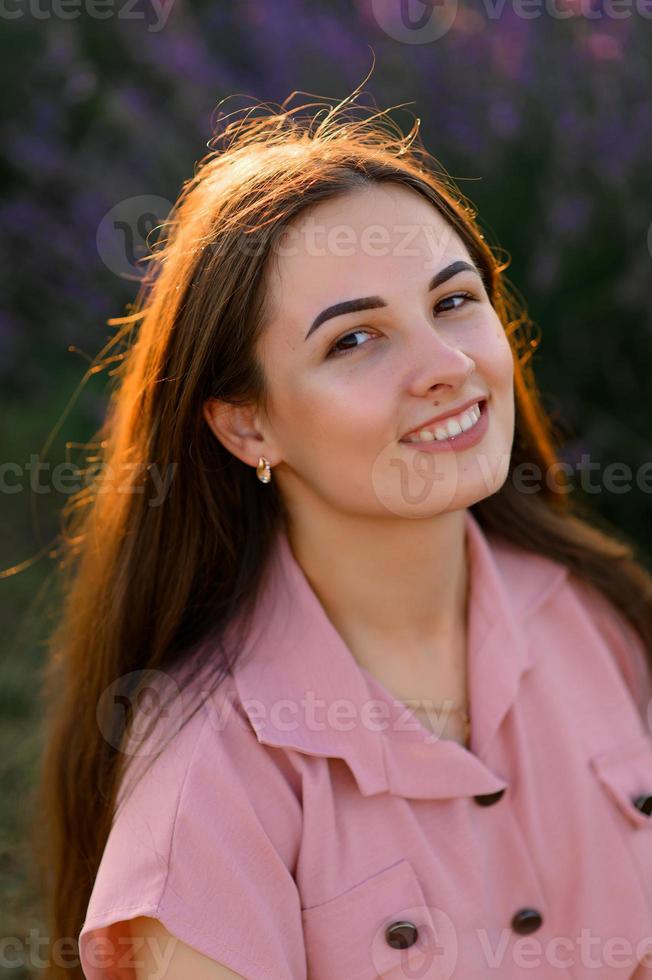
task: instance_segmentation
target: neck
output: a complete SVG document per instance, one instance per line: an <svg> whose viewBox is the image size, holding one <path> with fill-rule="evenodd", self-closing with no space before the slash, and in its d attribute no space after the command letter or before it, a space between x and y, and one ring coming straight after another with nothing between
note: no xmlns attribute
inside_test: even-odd
<svg viewBox="0 0 652 980"><path fill-rule="evenodd" d="M339 515L326 520L293 520L288 532L288 539L295 557L333 624L356 657L365 666L373 667L391 657L433 663L441 658L441 653L464 641L468 599L468 561L465 533L466 511L458 510L422 520L398 519L383 522Z"/></svg>

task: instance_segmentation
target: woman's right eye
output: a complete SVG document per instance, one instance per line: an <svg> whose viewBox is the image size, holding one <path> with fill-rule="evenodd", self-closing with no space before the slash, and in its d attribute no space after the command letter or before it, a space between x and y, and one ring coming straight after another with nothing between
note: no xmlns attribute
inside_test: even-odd
<svg viewBox="0 0 652 980"><path fill-rule="evenodd" d="M334 356L340 356L365 345L363 344L356 344L342 350L337 351L337 345L358 334L369 334L372 332L364 328L359 328L343 335L335 341L333 343L329 348L326 354L327 358Z"/></svg>

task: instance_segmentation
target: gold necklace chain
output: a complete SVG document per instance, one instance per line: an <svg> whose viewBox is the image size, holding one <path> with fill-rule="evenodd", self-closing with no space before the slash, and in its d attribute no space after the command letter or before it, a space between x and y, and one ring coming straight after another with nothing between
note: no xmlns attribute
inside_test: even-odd
<svg viewBox="0 0 652 980"><path fill-rule="evenodd" d="M437 709L438 716L443 711L447 710L449 714L459 714L461 717L464 724L464 739L467 744L469 743L471 728L471 720L467 711L461 707L455 707L447 709Z"/></svg>
<svg viewBox="0 0 652 980"><path fill-rule="evenodd" d="M464 740L468 743L470 737L471 725L470 717L467 711L460 707L450 709L450 714L457 713L461 716L464 726Z"/></svg>

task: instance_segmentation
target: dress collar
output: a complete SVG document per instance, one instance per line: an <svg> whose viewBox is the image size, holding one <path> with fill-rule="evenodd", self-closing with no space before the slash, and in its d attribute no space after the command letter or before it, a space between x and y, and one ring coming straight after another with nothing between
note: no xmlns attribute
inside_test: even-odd
<svg viewBox="0 0 652 980"><path fill-rule="evenodd" d="M527 621L562 585L568 573L566 567L537 553L527 552L484 532L471 510L465 510L465 531L469 568L468 641L468 676L472 742L469 749L450 739L438 739L415 719L391 693L358 663L328 617L293 554L285 530L279 530L246 640L232 671L239 698L260 743L294 749L309 755L342 759L348 766L363 796L384 792L414 798L439 798L492 793L505 787L507 782L488 765L490 746L503 718L516 697L521 675L531 666L537 653L536 637L527 632Z"/></svg>

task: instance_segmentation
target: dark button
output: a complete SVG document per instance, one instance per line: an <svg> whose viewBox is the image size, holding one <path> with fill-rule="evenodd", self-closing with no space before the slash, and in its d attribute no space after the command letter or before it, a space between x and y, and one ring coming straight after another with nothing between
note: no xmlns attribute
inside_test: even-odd
<svg viewBox="0 0 652 980"><path fill-rule="evenodd" d="M649 816L652 812L652 795L646 795L644 794L633 800L635 806L644 813Z"/></svg>
<svg viewBox="0 0 652 980"><path fill-rule="evenodd" d="M523 908L514 914L511 923L513 930L520 934L528 934L538 929L541 925L543 920L541 915L536 909L528 908Z"/></svg>
<svg viewBox="0 0 652 980"><path fill-rule="evenodd" d="M398 949L405 949L410 947L416 942L418 935L417 927L411 921L396 921L387 927L385 934L386 942L392 947Z"/></svg>
<svg viewBox="0 0 652 980"><path fill-rule="evenodd" d="M474 799L476 803L482 806L489 806L499 801L505 793L505 788L493 793L476 795L475 794Z"/></svg>

